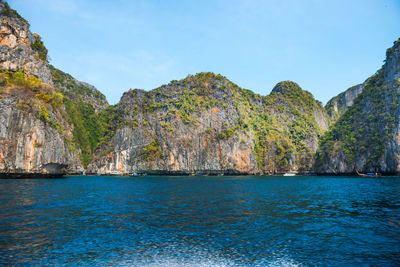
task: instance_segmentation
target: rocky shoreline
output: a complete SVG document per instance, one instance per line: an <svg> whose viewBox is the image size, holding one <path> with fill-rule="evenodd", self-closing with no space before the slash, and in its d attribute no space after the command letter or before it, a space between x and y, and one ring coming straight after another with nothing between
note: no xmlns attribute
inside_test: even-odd
<svg viewBox="0 0 400 267"><path fill-rule="evenodd" d="M115 174L105 173L107 174L88 173L83 175L82 173L47 174L37 173L0 173L0 179L21 179L60 178L66 178L70 176L98 176L119 177L123 176L128 177L140 177L147 176L151 177L156 176L156 177L171 176L180 176L184 177L195 176L199 176L203 177L208 176L212 177L235 176L257 176L259 177L286 176L287 173L265 173L261 174L232 172L220 172L216 171L208 172L193 172L171 171L164 171L150 170L147 172L138 172L133 175L133 173L123 173ZM344 176L349 177L364 177L366 174L354 173L291 173L290 177L291 176L325 176L340 177ZM400 173L380 173L375 176L371 175L371 177L400 176Z"/></svg>

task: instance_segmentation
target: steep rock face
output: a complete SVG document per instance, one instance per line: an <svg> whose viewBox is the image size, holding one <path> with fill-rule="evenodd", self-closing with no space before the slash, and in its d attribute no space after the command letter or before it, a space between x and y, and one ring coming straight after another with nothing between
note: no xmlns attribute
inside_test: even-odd
<svg viewBox="0 0 400 267"><path fill-rule="evenodd" d="M162 87L150 92L139 90L132 90L124 94L117 108L123 117L109 145L104 148L102 152L105 156L97 158L87 171L113 174L126 173L136 170L164 170L174 172L185 172L218 171L255 172L257 163L255 159L251 154L251 147L247 142L252 140L241 141L242 133L235 128L238 115L230 97L234 93L228 87L228 82L221 79L215 79L211 78L209 87L199 88L200 93L192 90L197 82L189 79ZM224 100L228 100L224 108L218 108L217 103L223 105ZM222 134L231 130L230 136L223 137ZM213 90L213 97L207 96ZM107 154L106 150L113 150ZM220 139L216 137L221 134Z"/></svg>
<svg viewBox="0 0 400 267"><path fill-rule="evenodd" d="M365 86L365 82L352 87L348 89L344 92L335 97L328 101L328 102L325 107L329 116L331 120L335 121L346 111L348 107L353 105L354 101L355 98L361 93Z"/></svg>
<svg viewBox="0 0 400 267"><path fill-rule="evenodd" d="M55 173L59 174L82 172L90 158L100 134L97 130L97 113L108 107L105 97L91 85L78 81L71 76L47 64L47 50L44 46L39 36L30 32L28 22L24 19L6 3L0 0L1 45L0 50L0 142L0 174L14 174L21 173L32 174Z"/></svg>
<svg viewBox="0 0 400 267"><path fill-rule="evenodd" d="M0 122L0 174L57 174L81 172L83 169L79 160L78 155L69 142L72 138L70 126L65 120L65 110L62 104L62 96L52 86L52 79L47 61L47 51L40 40L40 37L29 32L29 23L19 16L17 12L9 8L7 3L0 1Z"/></svg>
<svg viewBox="0 0 400 267"><path fill-rule="evenodd" d="M285 82L278 85L270 96L264 97L240 88L222 76L210 73L201 73L156 89L150 92L139 90L131 90L124 94L115 111L119 116L116 123L109 129L110 137L95 154L95 158L88 168L88 172L95 173L120 174L136 171L154 171L184 173L271 173L287 171L305 171L311 166L307 165L317 147L318 141L318 134L327 128L328 122L326 113L322 106L314 100L310 94L300 89L296 83ZM293 98L305 96L307 100L303 103L296 103ZM288 89L289 93L282 93L282 89Z"/></svg>
<svg viewBox="0 0 400 267"><path fill-rule="evenodd" d="M44 47L39 35L33 34L29 31L29 23L17 14L14 10L10 9L7 3L0 1L0 70L5 70L16 71L22 69L27 74L35 77L41 80L42 82L50 84L52 83L52 79L47 61L47 49Z"/></svg>
<svg viewBox="0 0 400 267"><path fill-rule="evenodd" d="M354 104L345 112L335 124L326 134L322 140L320 148L316 155L316 162L315 167L318 172L323 173L346 173L367 172L400 173L400 99L399 95L400 85L398 76L399 72L400 60L399 41L397 41L392 48L388 49L386 61L382 69L372 76L365 82L365 86L361 94L354 100Z"/></svg>
<svg viewBox="0 0 400 267"><path fill-rule="evenodd" d="M43 110L37 110L36 103L27 99L22 99L16 96L9 95L0 101L0 173L14 174L18 173L33 174L50 174L79 173L83 170L76 153L70 146L68 142L68 134L63 126L61 126L60 115L52 111L48 111L46 119Z"/></svg>
<svg viewBox="0 0 400 267"><path fill-rule="evenodd" d="M387 51L386 58L386 63L383 69L383 75L386 82L392 85L396 82L399 82L400 76L400 38L395 42L393 47L388 49Z"/></svg>
<svg viewBox="0 0 400 267"><path fill-rule="evenodd" d="M2 71L0 75L0 109L1 115L0 126L1 132L0 139L2 143L0 150L0 173L13 174L18 173L37 174L50 172L67 173L79 173L84 170L83 166L89 161L96 141L91 144L89 140L98 138L100 134L97 130L97 121L96 108L101 111L108 106L103 96L93 87L79 82L73 83L73 87L64 88L59 85L60 80L54 79L55 87L41 82L39 79L29 76L22 72ZM100 95L102 99L98 99L90 94Z"/></svg>

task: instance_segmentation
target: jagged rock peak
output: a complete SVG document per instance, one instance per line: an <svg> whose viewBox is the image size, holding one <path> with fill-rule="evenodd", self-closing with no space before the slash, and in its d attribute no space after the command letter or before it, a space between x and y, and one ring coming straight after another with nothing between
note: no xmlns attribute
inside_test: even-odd
<svg viewBox="0 0 400 267"><path fill-rule="evenodd" d="M289 81L282 81L277 84L273 89L271 93L278 93L285 94L293 92L301 92L303 91L300 86L296 83L288 80Z"/></svg>
<svg viewBox="0 0 400 267"><path fill-rule="evenodd" d="M216 74L212 72L202 72L194 75L189 75L185 78L180 80L173 80L167 85L162 86L156 89L164 88L170 86L174 87L197 88L218 89L222 87L225 87L229 85L235 85L225 77L219 74Z"/></svg>
<svg viewBox="0 0 400 267"><path fill-rule="evenodd" d="M394 52L399 50L400 46L400 38L396 41L394 41L394 45L390 48L387 49L386 53L386 57L388 58L392 56Z"/></svg>
<svg viewBox="0 0 400 267"><path fill-rule="evenodd" d="M199 81L207 82L211 80L220 80L229 81L226 77L221 75L222 74L218 74L211 72L201 72L194 75L189 75L185 78L180 81L187 81L185 82L192 81Z"/></svg>
<svg viewBox="0 0 400 267"><path fill-rule="evenodd" d="M394 42L394 44L391 48L387 49L385 63L383 67L384 77L385 81L390 83L391 82L396 82L400 80L400 37L398 40Z"/></svg>
<svg viewBox="0 0 400 267"><path fill-rule="evenodd" d="M125 103L141 101L147 97L155 96L157 100L164 97L170 97L174 95L180 95L184 93L190 92L197 95L206 95L213 96L217 98L220 98L227 95L232 96L234 91L236 92L241 90L240 87L235 84L222 75L209 72L202 72L194 75L189 75L185 78L180 80L173 80L166 84L152 90L148 91L141 89L130 89L121 96L120 104Z"/></svg>
<svg viewBox="0 0 400 267"><path fill-rule="evenodd" d="M21 16L20 16L16 10L10 8L7 2L0 0L0 16L6 16L11 18L12 17L13 17L23 22L28 26L29 26L29 22Z"/></svg>
<svg viewBox="0 0 400 267"><path fill-rule="evenodd" d="M49 67L47 54L47 50L38 34L33 34L29 29L29 23L23 18L4 1L0 0L0 71L4 70L15 71L22 69L27 74L38 78L45 83L52 84L52 81Z"/></svg>

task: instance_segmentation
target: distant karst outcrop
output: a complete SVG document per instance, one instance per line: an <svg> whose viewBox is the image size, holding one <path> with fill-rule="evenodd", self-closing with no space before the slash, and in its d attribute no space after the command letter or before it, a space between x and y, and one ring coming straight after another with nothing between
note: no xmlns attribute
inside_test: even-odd
<svg viewBox="0 0 400 267"><path fill-rule="evenodd" d="M79 81L48 63L47 50L39 35L30 32L29 23L6 3L0 0L0 176L55 175L82 173L121 175L136 172L167 174L269 174L289 172L298 173L316 172L333 174L375 171L385 173L400 173L400 110L399 106L400 72L400 41L387 51L386 62L381 70L361 84L353 87L330 100L325 107L308 92L292 81L284 81L277 84L268 96L262 96L240 87L221 75L209 72L198 73L149 91L136 89L125 92L119 103L110 106L103 94L91 85Z"/></svg>

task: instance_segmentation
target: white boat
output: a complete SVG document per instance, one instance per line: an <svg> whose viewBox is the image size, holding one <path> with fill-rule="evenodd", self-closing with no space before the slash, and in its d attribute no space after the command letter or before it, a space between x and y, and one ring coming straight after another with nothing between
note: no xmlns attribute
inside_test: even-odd
<svg viewBox="0 0 400 267"><path fill-rule="evenodd" d="M287 173L283 174L283 176L295 176L295 174L291 173Z"/></svg>

